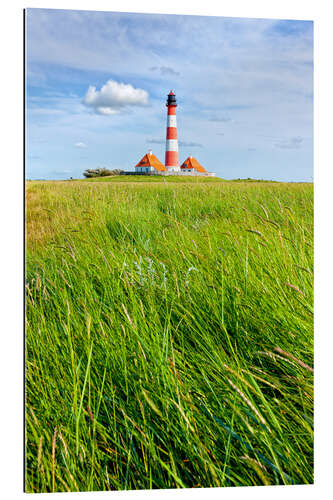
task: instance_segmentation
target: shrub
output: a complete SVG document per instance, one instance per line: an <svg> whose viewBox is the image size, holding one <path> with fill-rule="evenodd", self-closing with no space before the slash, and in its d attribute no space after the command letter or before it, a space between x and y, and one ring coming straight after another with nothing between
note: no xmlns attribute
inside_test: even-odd
<svg viewBox="0 0 333 500"><path fill-rule="evenodd" d="M100 177L107 176L120 175L120 173L124 171L120 169L115 169L111 170L104 168L98 168L96 169L88 169L82 174L87 178Z"/></svg>

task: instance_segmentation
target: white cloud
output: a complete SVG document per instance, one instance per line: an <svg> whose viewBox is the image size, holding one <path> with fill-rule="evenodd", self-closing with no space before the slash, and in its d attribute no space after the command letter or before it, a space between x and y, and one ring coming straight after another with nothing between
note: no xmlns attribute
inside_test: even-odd
<svg viewBox="0 0 333 500"><path fill-rule="evenodd" d="M75 147L80 148L87 148L87 144L86 144L82 142L78 142L74 144Z"/></svg>
<svg viewBox="0 0 333 500"><path fill-rule="evenodd" d="M88 89L84 98L83 103L87 106L91 108L97 113L105 115L111 115L119 113L123 108L131 106L145 106L148 102L148 92L139 88L134 88L131 84L119 83L110 79L102 86L100 90L96 90L96 87L91 85Z"/></svg>

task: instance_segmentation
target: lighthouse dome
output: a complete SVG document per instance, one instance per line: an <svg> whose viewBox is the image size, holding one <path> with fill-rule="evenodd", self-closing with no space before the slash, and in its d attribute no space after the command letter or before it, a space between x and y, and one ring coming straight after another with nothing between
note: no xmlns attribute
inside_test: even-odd
<svg viewBox="0 0 333 500"><path fill-rule="evenodd" d="M170 91L170 92L167 97L168 97L167 100L167 106L177 106L176 97L173 91Z"/></svg>

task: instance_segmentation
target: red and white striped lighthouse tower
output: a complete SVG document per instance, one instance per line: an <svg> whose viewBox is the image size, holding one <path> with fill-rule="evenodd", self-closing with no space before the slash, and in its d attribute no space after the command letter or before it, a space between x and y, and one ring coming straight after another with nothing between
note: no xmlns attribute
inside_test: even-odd
<svg viewBox="0 0 333 500"><path fill-rule="evenodd" d="M178 148L177 124L176 119L176 108L177 106L175 94L171 91L169 92L167 101L166 105L168 109L167 118L166 148L165 159L165 166L168 171L180 171L179 163Z"/></svg>

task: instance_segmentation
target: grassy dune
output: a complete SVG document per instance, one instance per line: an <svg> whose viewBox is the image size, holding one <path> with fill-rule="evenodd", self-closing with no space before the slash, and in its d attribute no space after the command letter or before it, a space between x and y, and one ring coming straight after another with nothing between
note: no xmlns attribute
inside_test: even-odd
<svg viewBox="0 0 333 500"><path fill-rule="evenodd" d="M27 189L26 362L26 490L30 492L228 486L313 483L313 186L306 184L207 182L145 182L131 178L131 182L28 182Z"/></svg>
<svg viewBox="0 0 333 500"><path fill-rule="evenodd" d="M183 176L157 176L153 175L147 176L140 176L122 175L120 176L112 176L98 177L87 179L85 179L85 182L117 182L142 183L154 183L154 182L162 184L169 183L192 183L196 184L221 182L224 180L217 177L201 177L191 176L187 177Z"/></svg>

